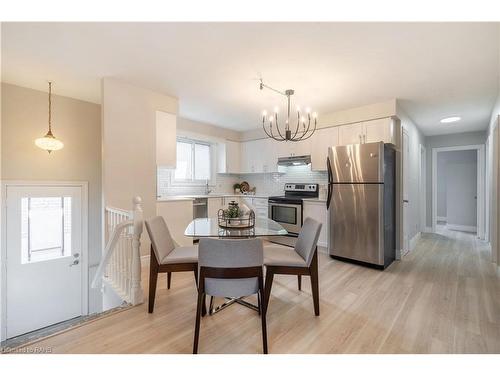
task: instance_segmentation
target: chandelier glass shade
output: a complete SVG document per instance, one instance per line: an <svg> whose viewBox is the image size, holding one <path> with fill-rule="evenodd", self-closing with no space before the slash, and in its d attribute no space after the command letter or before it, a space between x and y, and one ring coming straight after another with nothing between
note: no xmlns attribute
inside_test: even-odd
<svg viewBox="0 0 500 375"><path fill-rule="evenodd" d="M293 121L295 124L295 118L291 119L291 97L294 93L294 90L290 89L282 92L271 87L263 83L261 78L259 87L261 91L266 88L271 90L286 97L287 103L287 111L284 123L280 124L280 120L283 121L278 116L279 109L275 106L273 114L269 115L266 109L262 113L262 126L264 131L268 137L277 141L287 141L296 142L310 138L315 132L317 125L317 115L314 111L312 114L310 108L306 108L305 114L301 112L301 108L297 106L296 111L296 122L295 126L291 125Z"/></svg>
<svg viewBox="0 0 500 375"><path fill-rule="evenodd" d="M53 151L59 150L63 148L64 146L63 142L59 140L53 135L51 127L51 86L52 82L49 82L49 89L48 108L48 131L44 137L38 138L35 141L35 145L42 149L47 151L49 154Z"/></svg>

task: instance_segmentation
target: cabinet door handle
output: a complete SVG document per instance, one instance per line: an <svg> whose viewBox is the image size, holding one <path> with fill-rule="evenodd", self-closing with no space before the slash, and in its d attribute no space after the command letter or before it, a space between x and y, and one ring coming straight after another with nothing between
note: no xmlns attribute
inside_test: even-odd
<svg viewBox="0 0 500 375"><path fill-rule="evenodd" d="M366 134L363 134L363 143L366 143Z"/></svg>
<svg viewBox="0 0 500 375"><path fill-rule="evenodd" d="M359 136L359 142L362 143L362 137L360 133Z"/></svg>

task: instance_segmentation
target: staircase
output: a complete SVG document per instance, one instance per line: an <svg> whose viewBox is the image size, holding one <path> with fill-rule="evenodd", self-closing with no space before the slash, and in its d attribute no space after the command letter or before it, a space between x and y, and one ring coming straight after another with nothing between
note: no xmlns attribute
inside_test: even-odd
<svg viewBox="0 0 500 375"><path fill-rule="evenodd" d="M124 302L131 305L137 305L142 303L144 298L141 281L140 241L143 230L143 214L141 205L142 199L136 196L133 200L133 208L131 211L110 207L105 208L106 237L107 241L102 258L92 282L92 288L96 288L101 287L105 296L104 288L110 287L118 297Z"/></svg>

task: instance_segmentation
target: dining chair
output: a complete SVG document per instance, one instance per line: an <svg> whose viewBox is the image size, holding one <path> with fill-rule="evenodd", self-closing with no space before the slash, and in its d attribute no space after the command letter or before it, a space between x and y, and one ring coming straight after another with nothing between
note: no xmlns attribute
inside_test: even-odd
<svg viewBox="0 0 500 375"><path fill-rule="evenodd" d="M199 242L199 277L197 306L193 350L193 354L198 353L198 347L201 317L206 294L215 297L227 297L238 298L257 294L261 296L261 301L264 293L263 270L263 244L261 239L218 239L202 238ZM268 353L265 310L262 303L259 306L262 329L263 350L264 354Z"/></svg>
<svg viewBox="0 0 500 375"><path fill-rule="evenodd" d="M301 276L306 275L310 276L315 316L320 316L319 303L319 288L318 271L317 244L321 229L322 224L311 218L306 218L300 232L294 248L277 245L266 245L264 248L264 264L266 268L266 275L264 299L264 311L267 311L274 275L278 274L289 275L297 275L298 279L298 289L301 290Z"/></svg>
<svg viewBox="0 0 500 375"><path fill-rule="evenodd" d="M198 246L177 246L170 233L163 217L157 216L144 221L151 241L150 272L148 312L152 313L154 309L158 273L167 273L167 288L170 289L172 272L194 271L195 280L197 283L198 275Z"/></svg>

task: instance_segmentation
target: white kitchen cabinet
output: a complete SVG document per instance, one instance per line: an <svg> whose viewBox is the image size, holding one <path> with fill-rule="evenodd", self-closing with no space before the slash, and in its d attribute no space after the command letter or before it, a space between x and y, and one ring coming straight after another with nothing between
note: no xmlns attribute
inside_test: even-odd
<svg viewBox="0 0 500 375"><path fill-rule="evenodd" d="M156 111L156 165L161 167L176 168L176 116L172 114L160 111Z"/></svg>
<svg viewBox="0 0 500 375"><path fill-rule="evenodd" d="M207 211L207 216L210 218L216 218L218 214L219 209L223 209L224 207L224 198L222 197L211 197L207 199L208 208Z"/></svg>
<svg viewBox="0 0 500 375"><path fill-rule="evenodd" d="M339 145L343 145L341 146L352 144L357 144L362 143L363 129L363 123L359 122L361 123L357 123L339 126L338 131Z"/></svg>
<svg viewBox="0 0 500 375"><path fill-rule="evenodd" d="M231 173L233 174L240 173L241 149L240 142L226 140L226 173Z"/></svg>
<svg viewBox="0 0 500 375"><path fill-rule="evenodd" d="M318 242L318 246L328 248L328 223L326 203L323 201L313 201L303 200L303 219L309 217L321 223L322 227L319 238Z"/></svg>
<svg viewBox="0 0 500 375"><path fill-rule="evenodd" d="M393 135L394 131L393 126L393 120L390 118L385 118L363 122L364 131L363 132L363 143L379 142L381 141L385 143L395 143L393 139Z"/></svg>
<svg viewBox="0 0 500 375"><path fill-rule="evenodd" d="M243 203L249 207L250 209L254 210L254 211L256 218L267 218L268 216L268 202L267 198L254 197L250 196L245 196L241 198Z"/></svg>
<svg viewBox="0 0 500 375"><path fill-rule="evenodd" d="M339 144L338 127L331 127L317 130L311 138L311 142L310 146L311 152L311 169L315 171L326 171L327 167L328 148L332 146L336 146Z"/></svg>
<svg viewBox="0 0 500 375"><path fill-rule="evenodd" d="M223 141L217 144L217 173L233 174L237 174L241 172L241 143L228 140Z"/></svg>
<svg viewBox="0 0 500 375"><path fill-rule="evenodd" d="M339 126L339 145L343 145L378 142L391 143L395 143L394 136L394 121L390 118L384 118L351 124Z"/></svg>

